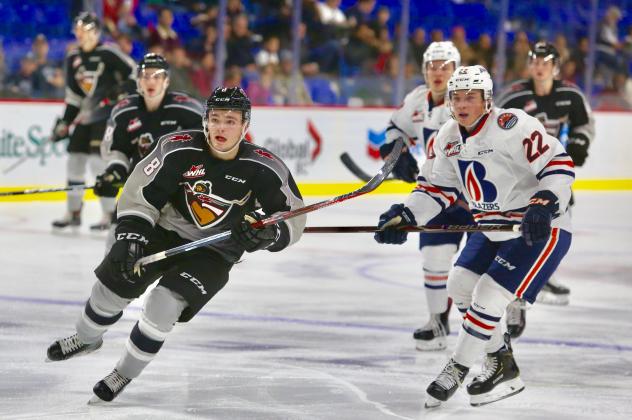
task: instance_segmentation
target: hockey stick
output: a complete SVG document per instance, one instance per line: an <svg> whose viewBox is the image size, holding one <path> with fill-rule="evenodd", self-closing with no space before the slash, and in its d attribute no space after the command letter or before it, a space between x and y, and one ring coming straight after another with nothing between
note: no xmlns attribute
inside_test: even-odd
<svg viewBox="0 0 632 420"><path fill-rule="evenodd" d="M273 224L335 204L366 194L374 190L382 183L392 170L400 155L403 147L403 141L398 140L391 153L385 158L383 166L376 175L360 188L351 192L293 210L281 212L259 221L253 224L253 227L260 228ZM221 241L229 237L231 233L229 230L221 233L151 255L141 258L136 262L134 270L137 271L143 266L169 257Z"/></svg>
<svg viewBox="0 0 632 420"><path fill-rule="evenodd" d="M357 165L353 160L350 155L346 152L345 152L340 155L340 159L345 167L353 174L362 181L366 182L370 180L371 176ZM390 177L384 180L388 181L395 180L397 179L393 177Z"/></svg>
<svg viewBox="0 0 632 420"><path fill-rule="evenodd" d="M398 228L402 230L409 232L440 233L482 232L520 232L520 225L427 225L425 226L413 226ZM376 232L383 229L374 226L317 226L305 228L304 233L363 233Z"/></svg>
<svg viewBox="0 0 632 420"><path fill-rule="evenodd" d="M74 185L72 186L55 188L45 189L29 189L14 191L0 192L0 197L7 196L24 195L33 194L48 193L70 191L77 190L81 190L92 189L94 186L80 185Z"/></svg>

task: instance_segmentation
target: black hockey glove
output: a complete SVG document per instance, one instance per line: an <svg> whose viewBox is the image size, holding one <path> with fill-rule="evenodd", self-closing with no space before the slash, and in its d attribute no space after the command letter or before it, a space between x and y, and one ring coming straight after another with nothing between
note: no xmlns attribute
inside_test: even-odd
<svg viewBox="0 0 632 420"><path fill-rule="evenodd" d="M416 182L417 176L419 172L418 164L415 158L406 147L404 148L392 172L392 173L396 178L406 182L412 183ZM396 142L382 144L379 149L380 155L383 159L390 154Z"/></svg>
<svg viewBox="0 0 632 420"><path fill-rule="evenodd" d="M537 192L530 200L530 203L523 217L521 228L522 236L528 245L531 246L536 243L539 243L547 240L551 233L551 223L559 208L558 198L551 191L546 190Z"/></svg>
<svg viewBox="0 0 632 420"><path fill-rule="evenodd" d="M406 242L408 232L398 229L398 227L409 226L416 226L417 224L414 216L410 209L404 206L404 204L394 204L388 211L380 215L378 226L381 230L375 233L374 238L378 243L395 244L402 244Z"/></svg>
<svg viewBox="0 0 632 420"><path fill-rule="evenodd" d="M111 272L117 277L116 280L122 282L127 282L131 284L136 284L140 279L145 270L134 271L134 265L139 259L144 256L144 249L147 244L152 228L148 223L137 218L123 218L119 223L116 229L115 234L116 241L112 247L107 257L112 267Z"/></svg>
<svg viewBox="0 0 632 420"><path fill-rule="evenodd" d="M53 142L57 142L68 138L69 134L69 124L61 118L57 118L51 134L50 139Z"/></svg>
<svg viewBox="0 0 632 420"><path fill-rule="evenodd" d="M585 162L588 155L588 149L589 143L586 139L578 138L569 138L566 148L566 152L570 155L573 160L575 166L582 166Z"/></svg>
<svg viewBox="0 0 632 420"><path fill-rule="evenodd" d="M242 220L232 227L231 232L231 236L237 244L243 248L248 252L252 252L270 247L279 239L281 233L280 228L277 224L269 225L260 229L253 228L252 224L262 219L261 215L255 212L252 212L245 215Z"/></svg>
<svg viewBox="0 0 632 420"><path fill-rule="evenodd" d="M94 188L93 189L95 195L103 197L116 197L119 189L124 183L127 173L127 172L124 166L119 164L115 164L108 166L103 174L97 176Z"/></svg>

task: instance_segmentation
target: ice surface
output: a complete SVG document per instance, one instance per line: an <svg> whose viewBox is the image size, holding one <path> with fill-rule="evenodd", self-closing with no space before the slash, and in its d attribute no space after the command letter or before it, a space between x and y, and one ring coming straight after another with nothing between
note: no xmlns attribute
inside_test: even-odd
<svg viewBox="0 0 632 420"><path fill-rule="evenodd" d="M572 287L571 304L567 308L536 304L528 313L528 329L513 348L527 389L515 397L480 408L470 407L464 389L438 410L423 410L424 390L444 365L455 343L460 321L455 310L451 315L452 331L447 351L424 353L415 350L411 333L428 319L415 236L404 246L377 245L369 234L311 234L283 253L260 252L248 256L234 268L230 282L191 323L178 325L148 368L111 404L94 407L86 405L93 385L113 368L142 306L142 299L133 303L119 322L106 334L103 349L87 356L59 363L44 363L46 347L56 338L69 335L95 280L92 271L104 253L104 236L88 234L87 225L100 219L97 202L88 203L79 235L51 234L50 221L64 213L64 203L0 203L0 419L168 418L259 419L548 419L632 419L632 224L629 218L632 193L579 193L574 214L576 231L570 253L558 272L561 282ZM373 224L383 210L404 197L365 196L311 214L308 225Z"/></svg>

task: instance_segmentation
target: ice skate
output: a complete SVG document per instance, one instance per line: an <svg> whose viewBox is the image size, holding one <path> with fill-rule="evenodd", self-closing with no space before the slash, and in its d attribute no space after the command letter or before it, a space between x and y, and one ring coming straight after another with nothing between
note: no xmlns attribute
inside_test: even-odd
<svg viewBox="0 0 632 420"><path fill-rule="evenodd" d="M557 282L554 278L550 278L549 280L540 291L537 296L536 299L537 302L545 304L556 305L564 306L569 304L570 289L567 287Z"/></svg>
<svg viewBox="0 0 632 420"><path fill-rule="evenodd" d="M93 388L94 395L88 402L89 405L95 405L107 402L110 402L119 395L122 391L132 380L123 376L115 369L110 374L96 384Z"/></svg>
<svg viewBox="0 0 632 420"><path fill-rule="evenodd" d="M525 388L524 384L520 378L520 371L513 357L512 349L510 345L505 345L503 348L493 353L487 354L481 374L475 377L467 387L467 391L470 396L470 405L477 406L488 404L502 399L507 398L520 392Z"/></svg>
<svg viewBox="0 0 632 420"><path fill-rule="evenodd" d="M413 336L416 342L416 349L422 351L433 351L442 350L447 347L447 337L449 333L449 328L448 317L449 309L441 314L432 314L427 324L420 328L414 331Z"/></svg>
<svg viewBox="0 0 632 420"><path fill-rule="evenodd" d="M91 232L99 232L108 231L112 223L112 213L106 213L98 223L93 224L89 227Z"/></svg>
<svg viewBox="0 0 632 420"><path fill-rule="evenodd" d="M104 344L102 339L95 343L90 344L86 344L80 341L76 333L70 336L56 341L50 345L47 351L47 362L50 362L66 360L70 358L87 354L97 350Z"/></svg>
<svg viewBox="0 0 632 420"><path fill-rule="evenodd" d="M56 220L52 222L52 227L56 229L62 230L69 227L72 229L77 229L81 224L81 211L72 211L74 212L69 212L65 214L63 218Z"/></svg>
<svg viewBox="0 0 632 420"><path fill-rule="evenodd" d="M520 337L524 331L526 327L526 302L522 299L516 299L507 306L506 311L506 315L507 331L512 339Z"/></svg>
<svg viewBox="0 0 632 420"><path fill-rule="evenodd" d="M459 364L452 359L451 358L437 378L426 388L427 398L425 404L425 408L431 408L438 407L443 402L447 401L456 391L462 383L469 370L470 369Z"/></svg>

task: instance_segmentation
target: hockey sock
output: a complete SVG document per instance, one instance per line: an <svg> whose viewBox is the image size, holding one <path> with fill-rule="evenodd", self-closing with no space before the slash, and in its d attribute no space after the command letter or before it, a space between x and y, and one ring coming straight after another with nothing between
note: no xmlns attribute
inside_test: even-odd
<svg viewBox="0 0 632 420"><path fill-rule="evenodd" d="M435 246L424 246L422 250L424 281L424 288L430 314L438 314L447 311L447 301L448 297L447 286L448 274L452 265L452 259L457 249L456 245L450 244L446 244Z"/></svg>
<svg viewBox="0 0 632 420"><path fill-rule="evenodd" d="M120 319L123 313L122 310L129 304L130 300L121 297L115 294L106 287L98 280L93 287L90 298L88 300L81 315L76 323L76 328L79 339L84 343L89 344L98 341L108 329L112 325Z"/></svg>
<svg viewBox="0 0 632 420"><path fill-rule="evenodd" d="M86 166L88 159L88 155L84 153L70 153L67 162L67 170L68 186L79 185L85 184L84 181ZM70 213L81 210L84 192L83 190L72 190L67 192L67 208Z"/></svg>

